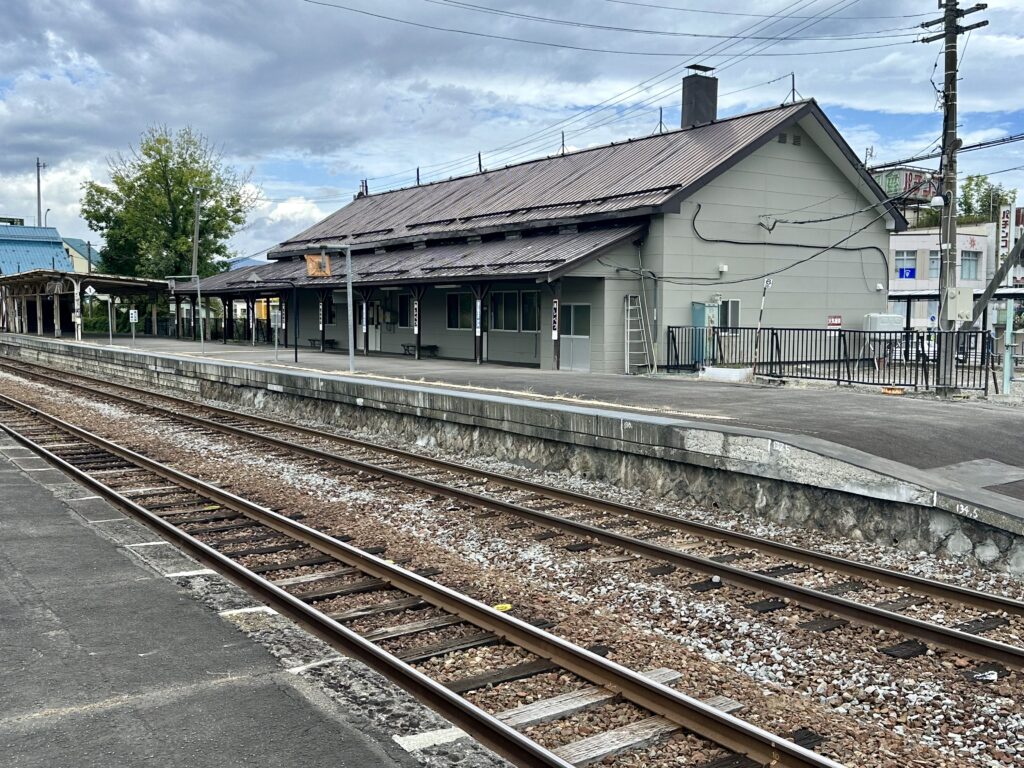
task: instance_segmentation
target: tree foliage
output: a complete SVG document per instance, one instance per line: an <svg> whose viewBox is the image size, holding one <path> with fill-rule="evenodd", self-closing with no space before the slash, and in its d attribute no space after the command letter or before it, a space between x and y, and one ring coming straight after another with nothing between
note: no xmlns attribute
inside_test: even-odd
<svg viewBox="0 0 1024 768"><path fill-rule="evenodd" d="M962 186L958 199L958 217L969 218L975 223L997 221L1000 207L1006 205L1014 205L1017 193L1017 189L1009 189L1000 184L992 184L986 175L968 175Z"/></svg>
<svg viewBox="0 0 1024 768"><path fill-rule="evenodd" d="M83 184L82 215L93 230L102 233L106 241L100 269L115 274L157 278L191 273L195 189L200 189L202 200L199 233L199 275L208 276L224 269L223 259L230 255L226 241L244 225L248 211L254 206L259 192L249 185L249 174L240 175L225 163L221 154L200 134L187 127L173 133L165 126L149 128L142 136L138 147L108 160L111 180L109 186L87 181Z"/></svg>

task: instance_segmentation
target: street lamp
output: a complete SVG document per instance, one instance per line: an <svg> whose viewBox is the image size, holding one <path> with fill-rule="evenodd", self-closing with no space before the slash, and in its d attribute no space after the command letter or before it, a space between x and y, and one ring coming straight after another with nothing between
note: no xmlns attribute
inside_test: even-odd
<svg viewBox="0 0 1024 768"><path fill-rule="evenodd" d="M52 210L51 208L47 208L44 214L44 227L48 226L47 221L48 217L48 213Z"/></svg>

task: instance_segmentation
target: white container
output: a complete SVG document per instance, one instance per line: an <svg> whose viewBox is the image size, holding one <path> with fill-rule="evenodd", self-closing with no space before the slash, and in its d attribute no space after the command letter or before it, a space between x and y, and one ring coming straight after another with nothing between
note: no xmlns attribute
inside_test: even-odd
<svg viewBox="0 0 1024 768"><path fill-rule="evenodd" d="M906 321L905 317L897 314L869 313L864 316L863 331L900 331L904 330Z"/></svg>

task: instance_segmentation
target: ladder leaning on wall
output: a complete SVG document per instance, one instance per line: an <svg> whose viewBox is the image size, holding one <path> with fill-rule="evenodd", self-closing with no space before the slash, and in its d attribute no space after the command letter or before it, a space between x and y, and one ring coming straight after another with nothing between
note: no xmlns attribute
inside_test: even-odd
<svg viewBox="0 0 1024 768"><path fill-rule="evenodd" d="M649 374L653 372L653 358L643 304L640 295L625 295L624 300L625 358L625 373L630 374Z"/></svg>

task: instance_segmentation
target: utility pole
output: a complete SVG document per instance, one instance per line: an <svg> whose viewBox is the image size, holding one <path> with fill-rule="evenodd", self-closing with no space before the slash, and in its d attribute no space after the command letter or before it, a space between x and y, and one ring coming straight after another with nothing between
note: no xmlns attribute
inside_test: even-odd
<svg viewBox="0 0 1024 768"><path fill-rule="evenodd" d="M36 160L37 184L37 209L36 226L39 227L43 226L43 219L41 199L41 169L47 167L47 164L41 162L38 156Z"/></svg>
<svg viewBox="0 0 1024 768"><path fill-rule="evenodd" d="M941 164L943 183L942 205L943 213L940 230L939 309L939 327L941 331L955 331L957 324L957 223L956 219L957 199L957 163L956 154L961 144L957 129L958 36L970 30L985 26L987 21L964 27L959 22L965 15L986 9L988 4L979 3L969 9L960 9L958 0L939 1L939 8L944 10L943 17L922 23L922 27L926 29L942 24L944 32L921 39L924 43L943 40L945 72L943 97L944 109ZM955 345L951 335L946 335L941 345L936 383L939 390L949 390L955 370Z"/></svg>
<svg viewBox="0 0 1024 768"><path fill-rule="evenodd" d="M205 355L205 330L204 317L198 268L199 237L201 204L201 189L196 188L194 192L194 217L193 240L192 269L192 277L195 282L197 297L196 303L199 315L199 333L201 349L201 355Z"/></svg>

